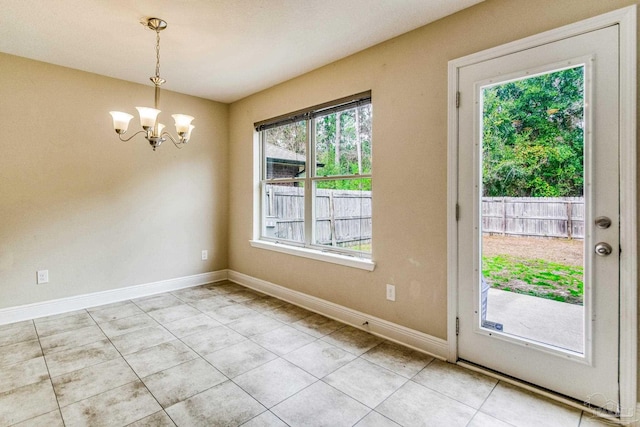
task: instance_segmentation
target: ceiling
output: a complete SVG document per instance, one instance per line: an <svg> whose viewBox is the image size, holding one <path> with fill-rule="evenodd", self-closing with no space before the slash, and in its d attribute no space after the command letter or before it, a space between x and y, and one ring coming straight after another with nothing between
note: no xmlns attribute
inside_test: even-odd
<svg viewBox="0 0 640 427"><path fill-rule="evenodd" d="M0 0L0 51L11 54L138 83L151 84L148 78L155 74L155 33L139 23L149 17L160 17L169 23L167 29L161 33L161 76L168 81L162 88L221 102L232 102L429 23L477 3L483 0L54 0Z"/></svg>

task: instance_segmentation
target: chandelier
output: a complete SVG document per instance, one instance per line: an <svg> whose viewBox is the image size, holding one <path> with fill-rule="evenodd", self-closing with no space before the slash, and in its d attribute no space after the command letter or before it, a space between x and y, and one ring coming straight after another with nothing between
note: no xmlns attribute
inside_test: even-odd
<svg viewBox="0 0 640 427"><path fill-rule="evenodd" d="M141 23L156 32L156 61L155 76L149 78L155 86L155 101L154 108L144 107L135 107L138 111L140 118L140 122L143 130L137 132L127 139L124 139L122 135L126 133L130 122L133 116L125 112L111 111L114 129L118 135L120 140L125 142L130 140L137 135L143 133L145 137L153 148L153 151L169 138L177 148L182 148L183 145L187 143L194 127L191 123L194 117L183 114L172 114L174 120L178 138L174 138L170 133L164 131L165 125L158 122L160 94L160 86L165 83L164 79L160 78L160 31L164 30L167 26L166 21L158 18L150 18L146 20L148 21Z"/></svg>

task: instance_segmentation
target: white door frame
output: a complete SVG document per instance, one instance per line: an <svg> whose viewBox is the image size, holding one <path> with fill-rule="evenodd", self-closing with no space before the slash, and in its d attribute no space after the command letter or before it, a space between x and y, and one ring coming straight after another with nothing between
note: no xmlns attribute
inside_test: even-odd
<svg viewBox="0 0 640 427"><path fill-rule="evenodd" d="M457 226L458 150L458 69L470 65L617 24L620 30L620 92L620 243L622 250L620 257L620 399L622 419L631 421L635 416L637 401L637 259L636 150L636 89L637 85L636 56L636 6L634 5L592 18L453 60L448 63L448 185L447 227L448 277L448 361L453 363L457 361L456 319L458 314L457 244L458 240Z"/></svg>

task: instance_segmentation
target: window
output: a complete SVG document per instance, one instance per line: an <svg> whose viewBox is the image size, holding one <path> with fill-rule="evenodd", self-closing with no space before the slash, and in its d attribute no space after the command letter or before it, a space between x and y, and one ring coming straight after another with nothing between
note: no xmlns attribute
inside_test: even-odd
<svg viewBox="0 0 640 427"><path fill-rule="evenodd" d="M372 230L372 131L372 115L371 96L369 92L255 124L260 138L260 187L261 197L260 240L287 245L365 258L371 258Z"/></svg>

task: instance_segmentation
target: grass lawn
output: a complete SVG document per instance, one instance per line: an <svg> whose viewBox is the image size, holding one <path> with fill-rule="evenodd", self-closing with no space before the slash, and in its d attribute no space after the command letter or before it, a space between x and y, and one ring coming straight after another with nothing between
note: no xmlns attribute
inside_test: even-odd
<svg viewBox="0 0 640 427"><path fill-rule="evenodd" d="M482 272L485 279L491 287L508 291L540 297L579 305L583 305L583 267L552 262L539 259L532 259L509 255L483 256Z"/></svg>
<svg viewBox="0 0 640 427"><path fill-rule="evenodd" d="M361 244L350 246L346 246L346 248L359 251L366 252L371 252L371 243L366 243L368 244Z"/></svg>

